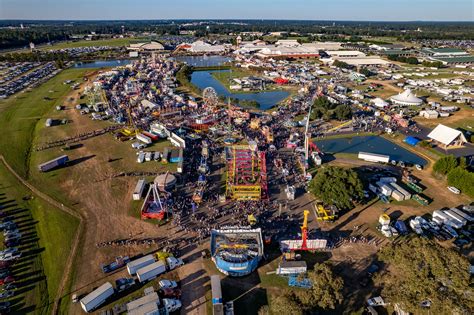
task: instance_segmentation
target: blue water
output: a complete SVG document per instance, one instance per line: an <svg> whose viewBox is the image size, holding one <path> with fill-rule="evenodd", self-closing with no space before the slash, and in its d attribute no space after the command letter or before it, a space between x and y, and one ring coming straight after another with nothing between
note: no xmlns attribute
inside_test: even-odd
<svg viewBox="0 0 474 315"><path fill-rule="evenodd" d="M269 109L273 107L281 101L288 97L290 93L286 91L257 92L241 93L232 93L220 82L213 77L211 73L214 72L229 72L229 70L220 70L216 71L196 71L192 73L191 78L191 83L195 85L200 89L204 89L207 87L213 87L216 91L219 96L235 98L241 100L249 100L258 102L261 106L259 108L264 110Z"/></svg>
<svg viewBox="0 0 474 315"><path fill-rule="evenodd" d="M418 164L423 166L427 164L426 160L394 143L378 136L360 136L358 137L321 140L314 141L323 152L332 153L359 153L360 151L370 153L381 154L390 156L390 160L401 161L412 164Z"/></svg>
<svg viewBox="0 0 474 315"><path fill-rule="evenodd" d="M73 68L96 68L113 67L124 66L131 63L133 61L129 60L98 60L90 62L76 63Z"/></svg>
<svg viewBox="0 0 474 315"><path fill-rule="evenodd" d="M198 67L207 67L218 66L223 65L223 64L232 60L232 58L223 56L179 56L174 58L175 60L183 62L191 66Z"/></svg>

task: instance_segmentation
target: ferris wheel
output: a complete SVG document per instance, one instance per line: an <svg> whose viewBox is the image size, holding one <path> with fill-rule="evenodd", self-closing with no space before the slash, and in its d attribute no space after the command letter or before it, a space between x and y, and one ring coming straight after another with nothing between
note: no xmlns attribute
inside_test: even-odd
<svg viewBox="0 0 474 315"><path fill-rule="evenodd" d="M215 106L217 105L219 101L216 90L212 87L207 87L203 90L203 94L202 97L205 105L208 106Z"/></svg>

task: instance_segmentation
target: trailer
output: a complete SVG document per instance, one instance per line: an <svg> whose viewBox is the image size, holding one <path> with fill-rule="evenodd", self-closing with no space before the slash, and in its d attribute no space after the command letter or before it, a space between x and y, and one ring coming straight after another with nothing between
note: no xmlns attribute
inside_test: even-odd
<svg viewBox="0 0 474 315"><path fill-rule="evenodd" d="M466 213L461 210L460 210L456 208L451 208L450 210L466 220L467 222L471 222L474 221L474 217L473 217Z"/></svg>
<svg viewBox="0 0 474 315"><path fill-rule="evenodd" d="M411 189L417 193L420 193L424 190L421 187L416 184L412 182L407 182L406 185Z"/></svg>
<svg viewBox="0 0 474 315"><path fill-rule="evenodd" d="M141 134L137 134L136 139L148 145L149 145L153 142L152 141L149 137L144 135L145 134L139 133Z"/></svg>
<svg viewBox="0 0 474 315"><path fill-rule="evenodd" d="M145 179L141 179L139 180L138 180L137 184L133 193L133 200L140 200L143 194L146 184Z"/></svg>
<svg viewBox="0 0 474 315"><path fill-rule="evenodd" d="M149 162L152 161L153 157L153 153L151 152L146 152L145 155L145 161Z"/></svg>
<svg viewBox="0 0 474 315"><path fill-rule="evenodd" d="M145 160L145 153L141 152L140 152L137 157L137 162L139 163L143 163Z"/></svg>
<svg viewBox="0 0 474 315"><path fill-rule="evenodd" d="M162 157L162 162L163 164L167 164L169 162L170 150L167 146L164 150Z"/></svg>
<svg viewBox="0 0 474 315"><path fill-rule="evenodd" d="M43 172L47 172L55 168L65 165L69 160L68 156L66 155L62 155L62 156L41 164L38 167L39 171Z"/></svg>
<svg viewBox="0 0 474 315"><path fill-rule="evenodd" d="M425 206L429 204L429 201L426 199L417 194L413 194L415 195L412 195L412 199L416 201L422 205Z"/></svg>
<svg viewBox="0 0 474 315"><path fill-rule="evenodd" d="M391 196L391 197L397 201L401 201L405 200L405 196L404 194L397 190L393 190Z"/></svg>
<svg viewBox="0 0 474 315"><path fill-rule="evenodd" d="M159 136L154 134L150 132L143 131L142 134L147 137L151 139L154 142L159 140L160 139Z"/></svg>
<svg viewBox="0 0 474 315"><path fill-rule="evenodd" d="M383 184L379 186L382 194L388 197L392 195L393 190L390 186L386 184Z"/></svg>
<svg viewBox="0 0 474 315"><path fill-rule="evenodd" d="M222 298L221 281L219 275L211 275L211 282L212 300L213 314L216 315L224 315L223 296Z"/></svg>
<svg viewBox="0 0 474 315"><path fill-rule="evenodd" d="M166 265L162 261L158 261L148 265L139 269L138 269L136 273L139 281L141 283L148 281L155 278L159 275L166 272Z"/></svg>
<svg viewBox="0 0 474 315"><path fill-rule="evenodd" d="M372 153L364 152L359 152L358 154L358 158L369 162L389 163L390 159L391 158L387 155L384 155Z"/></svg>
<svg viewBox="0 0 474 315"><path fill-rule="evenodd" d="M178 163L178 162L183 160L183 151L181 150L177 150L173 149L172 151L171 149L171 153L170 157L169 162L174 163Z"/></svg>
<svg viewBox="0 0 474 315"><path fill-rule="evenodd" d="M449 218L443 211L439 210L435 210L432 215L434 219L436 217L440 219L443 223L447 221Z"/></svg>
<svg viewBox="0 0 474 315"><path fill-rule="evenodd" d="M107 282L101 286L90 293L80 300L80 304L85 312L90 312L105 302L108 298L114 294L114 290L112 284Z"/></svg>
<svg viewBox="0 0 474 315"><path fill-rule="evenodd" d="M136 274L139 269L154 263L155 261L154 257L150 254L151 255L147 255L140 258L127 263L127 269L128 273L132 276Z"/></svg>
<svg viewBox="0 0 474 315"><path fill-rule="evenodd" d="M404 200L408 200L411 199L411 194L406 190L396 183L390 183L391 186L396 190L405 196Z"/></svg>
<svg viewBox="0 0 474 315"><path fill-rule="evenodd" d="M449 210L445 210L444 213L449 216L451 220L454 220L460 222L463 226L466 225L467 221L467 220L462 217L454 212L455 211Z"/></svg>

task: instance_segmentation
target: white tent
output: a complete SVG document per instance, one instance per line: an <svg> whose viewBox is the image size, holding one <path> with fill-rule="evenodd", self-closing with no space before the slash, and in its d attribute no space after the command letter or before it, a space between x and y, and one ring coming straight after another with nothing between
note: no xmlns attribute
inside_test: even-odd
<svg viewBox="0 0 474 315"><path fill-rule="evenodd" d="M390 99L394 104L404 106L418 106L422 104L423 100L415 96L410 89L407 89L401 93L397 95L392 96Z"/></svg>
<svg viewBox="0 0 474 315"><path fill-rule="evenodd" d="M380 98L376 98L372 100L373 105L379 108L383 108L389 105L387 102Z"/></svg>
<svg viewBox="0 0 474 315"><path fill-rule="evenodd" d="M467 140L462 132L458 130L451 128L441 124L440 124L428 134L428 138L433 140L441 144L445 147L452 146L460 146L467 142Z"/></svg>

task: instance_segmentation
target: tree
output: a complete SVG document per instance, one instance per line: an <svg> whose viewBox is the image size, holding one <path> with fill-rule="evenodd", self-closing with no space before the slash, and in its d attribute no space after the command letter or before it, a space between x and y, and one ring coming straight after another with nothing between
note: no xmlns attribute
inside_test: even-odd
<svg viewBox="0 0 474 315"><path fill-rule="evenodd" d="M331 166L322 168L311 181L309 189L312 194L326 204L334 204L339 208L345 210L353 208L355 200L363 198L363 185L358 175L354 170Z"/></svg>
<svg viewBox="0 0 474 315"><path fill-rule="evenodd" d="M337 105L330 102L328 98L324 96L320 97L318 97L314 102L313 106L316 108L320 108L325 110L329 110L334 109Z"/></svg>
<svg viewBox="0 0 474 315"><path fill-rule="evenodd" d="M326 262L322 264L317 264L314 266L314 270L308 272L308 279L310 279L312 283L312 288L308 290L302 290L294 291L295 297L304 308L310 311L314 311L318 309L334 309L336 305L342 302L343 298L342 294L343 284L343 279L334 275L330 267Z"/></svg>
<svg viewBox="0 0 474 315"><path fill-rule="evenodd" d="M452 155L450 155L441 158L434 163L433 167L433 171L438 174L443 175L445 175L458 166L458 162L457 158Z"/></svg>
<svg viewBox="0 0 474 315"><path fill-rule="evenodd" d="M341 104L342 105L338 105L334 110L334 114L337 120L346 120L352 118L352 110L350 106L349 105Z"/></svg>
<svg viewBox="0 0 474 315"><path fill-rule="evenodd" d="M333 65L336 67L346 69L352 69L353 67L347 63L342 61L337 60L335 61L334 61Z"/></svg>
<svg viewBox="0 0 474 315"><path fill-rule="evenodd" d="M287 292L284 294L279 295L272 298L270 304L270 315L303 315L302 309L295 300L293 296Z"/></svg>
<svg viewBox="0 0 474 315"><path fill-rule="evenodd" d="M430 314L438 314L457 313L461 314L468 313L473 313L474 293L470 286L469 261L455 250L447 249L432 241L422 238L413 238L406 242L394 244L385 247L378 253L378 259L387 265L386 271L378 274L374 279L377 284L383 285L382 296L392 303L398 303L406 311L417 314L423 312L419 304L427 299L431 301Z"/></svg>
<svg viewBox="0 0 474 315"><path fill-rule="evenodd" d="M474 173L460 166L458 166L449 172L447 176L448 184L457 188L472 198L474 198ZM464 161L464 167L466 164Z"/></svg>

